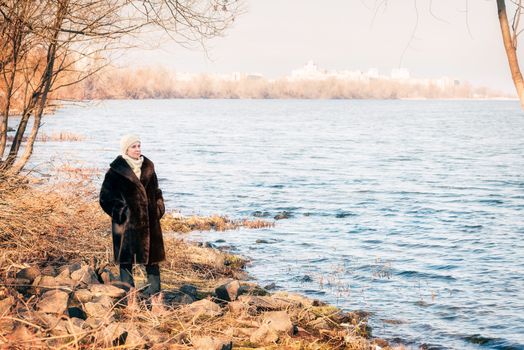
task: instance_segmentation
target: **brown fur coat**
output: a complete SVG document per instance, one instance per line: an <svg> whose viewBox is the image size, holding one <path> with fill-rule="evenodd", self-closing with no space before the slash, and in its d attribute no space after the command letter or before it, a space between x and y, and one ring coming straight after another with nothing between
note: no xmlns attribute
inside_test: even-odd
<svg viewBox="0 0 524 350"><path fill-rule="evenodd" d="M112 232L114 255L116 263L129 263L152 264L165 260L165 253L160 221L165 211L162 193L158 186L158 182L153 163L145 157L141 169L140 181L125 160L119 155L111 164L103 182L100 194L100 204L102 208L112 219Z"/></svg>

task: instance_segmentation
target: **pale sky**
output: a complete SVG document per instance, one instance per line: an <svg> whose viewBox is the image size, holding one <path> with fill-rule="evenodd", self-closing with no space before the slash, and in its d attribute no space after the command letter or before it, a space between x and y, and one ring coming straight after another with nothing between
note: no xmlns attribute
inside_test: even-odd
<svg viewBox="0 0 524 350"><path fill-rule="evenodd" d="M138 65L162 65L180 72L203 73L230 73L234 72L259 73L271 78L287 75L294 69L302 66L311 59L321 68L331 70L364 70L377 67L381 74L389 75L391 69L401 67L409 69L412 77L423 78L433 78L448 76L512 93L514 90L502 42L495 0L391 0L387 1L363 0L246 0L246 11L226 33L224 37L212 39L207 43L208 55L201 49L189 50L166 40L160 48L143 52L133 51L126 54L125 61ZM418 10L418 25L413 40L411 37L417 22L417 13L415 6ZM377 5L383 3L380 9L376 11Z"/></svg>

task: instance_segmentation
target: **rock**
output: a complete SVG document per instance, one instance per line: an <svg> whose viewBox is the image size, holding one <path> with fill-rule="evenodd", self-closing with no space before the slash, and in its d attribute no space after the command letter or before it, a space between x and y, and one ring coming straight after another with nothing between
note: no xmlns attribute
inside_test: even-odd
<svg viewBox="0 0 524 350"><path fill-rule="evenodd" d="M279 310L284 308L280 303L269 296L262 296L240 295L238 300L248 305L257 312L266 311L272 311Z"/></svg>
<svg viewBox="0 0 524 350"><path fill-rule="evenodd" d="M112 282L117 280L119 278L113 274L109 269L103 269L105 270L101 272L100 276L104 284L109 284Z"/></svg>
<svg viewBox="0 0 524 350"><path fill-rule="evenodd" d="M95 297L92 301L93 303L97 303L100 304L108 310L113 307L113 299L110 297L106 295L101 295L97 297Z"/></svg>
<svg viewBox="0 0 524 350"><path fill-rule="evenodd" d="M269 244L269 241L262 239L258 239L254 242L257 244Z"/></svg>
<svg viewBox="0 0 524 350"><path fill-rule="evenodd" d="M14 297L10 296L9 296L1 300L0 301L0 318L4 315L8 314L11 309L15 304L15 300Z"/></svg>
<svg viewBox="0 0 524 350"><path fill-rule="evenodd" d="M19 279L25 279L29 280L29 283L32 283L35 279L37 277L41 275L41 274L39 269L35 267L28 267L21 270L16 273L16 278Z"/></svg>
<svg viewBox="0 0 524 350"><path fill-rule="evenodd" d="M67 310L67 315L71 318L77 318L82 320L86 320L87 316L86 314L81 308L77 307L69 307Z"/></svg>
<svg viewBox="0 0 524 350"><path fill-rule="evenodd" d="M123 290L127 293L131 290L131 286L127 283L123 282L119 280L114 280L109 283L109 284Z"/></svg>
<svg viewBox="0 0 524 350"><path fill-rule="evenodd" d="M122 289L112 285L100 284L92 284L88 286L89 289L95 296L106 295L113 298L120 298L125 296L126 294L125 290Z"/></svg>
<svg viewBox="0 0 524 350"><path fill-rule="evenodd" d="M273 344L278 341L279 338L277 333L266 324L262 324L256 331L251 334L250 338L250 342L259 345L268 345Z"/></svg>
<svg viewBox="0 0 524 350"><path fill-rule="evenodd" d="M95 329L99 328L104 325L104 319L93 317L89 317L85 320L85 324L93 329Z"/></svg>
<svg viewBox="0 0 524 350"><path fill-rule="evenodd" d="M259 328L239 328L233 327L235 328L229 328L225 331L225 335L232 337L244 338L248 338Z"/></svg>
<svg viewBox="0 0 524 350"><path fill-rule="evenodd" d="M164 296L164 301L166 305L177 304L183 305L186 304L190 304L194 302L195 300L192 296L176 291L165 291L162 293Z"/></svg>
<svg viewBox="0 0 524 350"><path fill-rule="evenodd" d="M163 316L169 313L169 310L166 309L164 302L164 297L163 293L160 293L150 298L151 304L151 313L156 316Z"/></svg>
<svg viewBox="0 0 524 350"><path fill-rule="evenodd" d="M299 277L299 281L302 282L313 282L313 281L312 277L308 275L303 275L305 276Z"/></svg>
<svg viewBox="0 0 524 350"><path fill-rule="evenodd" d="M175 299L175 302L182 305L189 304L193 303L195 300L194 298L188 295L184 294L182 294L182 295Z"/></svg>
<svg viewBox="0 0 524 350"><path fill-rule="evenodd" d="M284 311L277 311L271 312L266 313L262 324L267 324L269 328L280 334L284 333L292 335L294 328L289 315Z"/></svg>
<svg viewBox="0 0 524 350"><path fill-rule="evenodd" d="M52 329L56 327L60 321L61 320L60 315L50 314L42 312L34 312L34 313L29 319L25 317L24 318L28 321L32 322L37 321L37 323L42 324L48 329ZM30 315L25 315L28 316Z"/></svg>
<svg viewBox="0 0 524 350"><path fill-rule="evenodd" d="M236 315L241 314L246 310L247 310L248 306L246 303L242 302L237 300L238 301L235 301L228 303L228 306L229 310L231 313Z"/></svg>
<svg viewBox="0 0 524 350"><path fill-rule="evenodd" d="M328 323L324 318L317 318L309 323L308 326L312 327L318 330L326 329L330 329L331 328Z"/></svg>
<svg viewBox="0 0 524 350"><path fill-rule="evenodd" d="M103 341L106 346L112 346L125 345L128 333L123 324L116 322L111 322L102 330L101 334Z"/></svg>
<svg viewBox="0 0 524 350"><path fill-rule="evenodd" d="M84 306L85 311L88 316L89 317L100 318L104 318L110 316L114 314L112 310L99 303L91 302L87 302Z"/></svg>
<svg viewBox="0 0 524 350"><path fill-rule="evenodd" d="M219 299L226 301L235 301L238 297L240 288L240 284L238 280L235 280L222 285L215 289L215 293Z"/></svg>
<svg viewBox="0 0 524 350"><path fill-rule="evenodd" d="M71 318L67 320L61 320L61 325L66 329L68 333L72 335L77 334L84 332L84 328L87 326L84 320L74 317Z"/></svg>
<svg viewBox="0 0 524 350"><path fill-rule="evenodd" d="M140 349L142 344L143 346L146 342L143 335L137 330L137 328L131 325L127 325L126 328L127 333L126 343L126 347L135 349L136 348Z"/></svg>
<svg viewBox="0 0 524 350"><path fill-rule="evenodd" d="M78 301L82 303L85 303L90 301L94 298L94 294L89 291L90 290L84 289L79 289L74 292L73 298Z"/></svg>
<svg viewBox="0 0 524 350"><path fill-rule="evenodd" d="M55 277L57 273L54 267L50 266L47 266L41 269L41 275Z"/></svg>
<svg viewBox="0 0 524 350"><path fill-rule="evenodd" d="M61 269L58 270L59 273L58 274L56 277L58 279L70 279L71 277L69 270L70 269L66 266Z"/></svg>
<svg viewBox="0 0 524 350"><path fill-rule="evenodd" d="M218 251L213 249L207 248L202 248L194 246L189 245L186 252L190 259L192 263L208 265L219 269L224 267L225 263L225 255Z"/></svg>
<svg viewBox="0 0 524 350"><path fill-rule="evenodd" d="M291 213L287 211L283 211L278 213L274 217L274 219L277 220L287 219L291 217Z"/></svg>
<svg viewBox="0 0 524 350"><path fill-rule="evenodd" d="M82 283L87 285L94 284L98 284L99 282L97 277L94 271L91 266L85 265L79 269L71 273L71 279L72 279L78 283Z"/></svg>
<svg viewBox="0 0 524 350"><path fill-rule="evenodd" d="M263 288L260 287L257 283L247 282L242 282L242 284L239 291L239 294L247 294L251 295L260 296L269 295L268 291Z"/></svg>
<svg viewBox="0 0 524 350"><path fill-rule="evenodd" d="M196 298L197 294L197 287L187 284L185 284L180 287L180 292L190 296L194 298Z"/></svg>
<svg viewBox="0 0 524 350"><path fill-rule="evenodd" d="M67 309L67 305L69 297L68 293L58 290L50 290L43 294L41 300L37 304L37 310L42 312L49 313L62 314Z"/></svg>
<svg viewBox="0 0 524 350"><path fill-rule="evenodd" d="M62 288L69 289L73 287L74 281L70 279L59 277L54 277L46 275L41 275L43 276L39 276L34 280L33 285L42 288L50 289L54 289L62 287Z"/></svg>
<svg viewBox="0 0 524 350"><path fill-rule="evenodd" d="M24 348L29 349L43 349L48 347L42 341L40 336L31 332L28 327L19 324L12 333L5 336L6 344L23 344Z"/></svg>
<svg viewBox="0 0 524 350"><path fill-rule="evenodd" d="M79 262L75 262L67 266L71 274L76 271L80 269L83 265Z"/></svg>
<svg viewBox="0 0 524 350"><path fill-rule="evenodd" d="M194 336L191 340L194 348L200 350L232 350L233 346L232 345L232 341L223 339L212 338L208 336L198 337L200 336Z"/></svg>
<svg viewBox="0 0 524 350"><path fill-rule="evenodd" d="M268 290L272 290L276 289L277 285L273 282L263 287L264 289Z"/></svg>
<svg viewBox="0 0 524 350"><path fill-rule="evenodd" d="M207 299L203 299L198 301L197 301L185 306L186 310L188 311L196 317L203 316L213 317L218 316L222 313L220 306L213 302Z"/></svg>
<svg viewBox="0 0 524 350"><path fill-rule="evenodd" d="M292 305L299 307L312 307L315 301L298 294L291 293L285 292L277 292L272 295L273 298L283 304Z"/></svg>

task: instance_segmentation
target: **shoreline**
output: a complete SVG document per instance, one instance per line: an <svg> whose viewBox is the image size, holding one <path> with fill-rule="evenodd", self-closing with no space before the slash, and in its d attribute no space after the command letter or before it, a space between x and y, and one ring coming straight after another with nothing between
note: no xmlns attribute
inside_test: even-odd
<svg viewBox="0 0 524 350"><path fill-rule="evenodd" d="M250 281L245 270L246 258L208 247L206 243L191 244L169 235L169 224L164 232L167 260L161 264L163 295L150 297L136 290L127 291L118 278L118 268L112 261L108 220L94 200L97 196L91 186L74 183L45 185L28 183L26 179L7 179L0 183L0 204L12 205L13 211L0 213L0 238L5 247L4 259L0 261L0 342L0 347L15 347L50 348L69 347L183 349L251 349L255 348L278 349L391 349L387 341L372 337L365 311L345 312L331 305L296 294L279 291L273 293ZM137 286L143 286L145 279L140 267L135 270ZM221 230L218 226L208 228Z"/></svg>
<svg viewBox="0 0 524 350"><path fill-rule="evenodd" d="M100 347L123 346L134 348L175 345L179 348L211 349L254 348L264 347L294 349L308 348L314 344L321 345L318 349L368 349L373 346L378 349L390 349L388 342L379 338L372 338L365 311L345 312L329 304L297 294L279 291L273 293L253 282L244 269L246 258L220 251L203 243L191 243L169 238L167 243L182 246L191 264L198 265L214 278L180 278L179 271L162 266L162 300L142 296L135 291L125 291L117 277L118 269L116 265L95 259L87 263L83 261L56 262L45 267L29 266L13 272L0 291L0 312L0 328L6 342L0 341L0 346L24 346L57 348L67 343L83 346L96 344ZM182 329L194 327L189 335L180 329L176 339L171 339L175 320L183 325ZM156 330L154 337L139 336L146 327L150 333ZM137 278L137 289L141 290L145 282L143 276ZM20 302L21 298L26 300L25 306ZM166 333L167 324L171 331ZM11 313L14 317L4 317Z"/></svg>

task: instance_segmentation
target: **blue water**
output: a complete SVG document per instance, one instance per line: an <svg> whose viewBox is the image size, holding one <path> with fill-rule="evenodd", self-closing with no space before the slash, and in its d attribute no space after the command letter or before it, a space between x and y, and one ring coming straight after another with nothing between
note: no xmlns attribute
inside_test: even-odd
<svg viewBox="0 0 524 350"><path fill-rule="evenodd" d="M291 218L277 221L274 228L213 233L195 233L190 237L213 242L222 238L234 251L254 259L247 270L263 285L274 283L281 289L297 292L335 304L347 310L362 309L373 313L370 319L374 335L407 343L409 348L483 349L524 349L524 115L516 101L401 101L289 100L148 100L144 101L115 101L67 106L45 120L42 132L66 131L84 135L86 141L69 143L51 142L37 144L32 164L44 169L49 161L96 167L101 175L118 152L118 140L123 133L134 132L142 135L143 153L154 161L169 208L179 210L184 214L224 214L234 218L251 217L258 210L269 219L280 212L289 211Z"/></svg>

